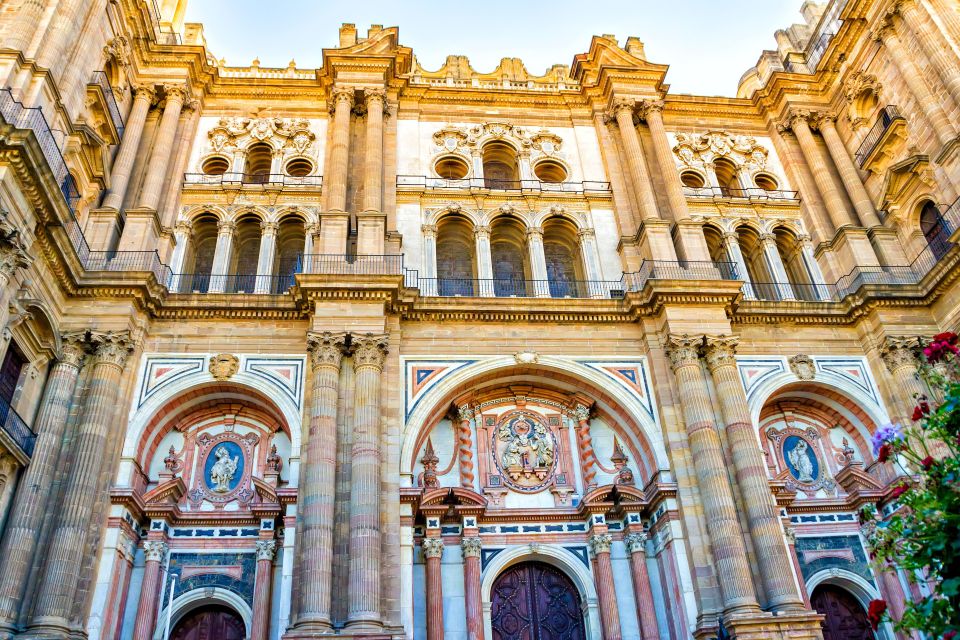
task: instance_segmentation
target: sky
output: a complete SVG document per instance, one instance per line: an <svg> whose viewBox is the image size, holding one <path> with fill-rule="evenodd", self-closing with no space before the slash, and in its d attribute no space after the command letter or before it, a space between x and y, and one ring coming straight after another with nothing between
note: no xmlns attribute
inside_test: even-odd
<svg viewBox="0 0 960 640"><path fill-rule="evenodd" d="M644 41L648 61L671 65L666 79L673 93L733 96L742 73L755 64L762 50L775 48L774 31L801 21L799 0L484 0L480 2L440 0L188 0L186 22L202 22L209 49L218 58L225 58L229 66L247 66L256 56L263 67L284 67L294 58L300 68L319 67L322 49L337 46L339 24L346 22L355 23L359 33L365 35L368 25L399 26L400 42L412 48L422 66L430 71L439 68L450 53L468 56L475 71L492 72L502 57L520 57L531 74L540 75L552 64L571 64L575 54L588 50L592 34L614 34L622 46L629 35Z"/></svg>

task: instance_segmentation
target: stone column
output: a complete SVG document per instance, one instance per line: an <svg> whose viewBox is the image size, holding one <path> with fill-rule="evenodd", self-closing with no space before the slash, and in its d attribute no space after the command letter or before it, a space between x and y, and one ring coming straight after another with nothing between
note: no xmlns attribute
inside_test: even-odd
<svg viewBox="0 0 960 640"><path fill-rule="evenodd" d="M602 281L603 277L600 263L595 230L591 228L579 229L578 235L580 242L580 248L583 261L589 296L596 298L605 298L609 293L603 288Z"/></svg>
<svg viewBox="0 0 960 640"><path fill-rule="evenodd" d="M171 279L169 285L169 292L179 292L187 253L189 249L192 236L192 225L190 221L182 220L176 223L174 234L175 240L175 244L171 260Z"/></svg>
<svg viewBox="0 0 960 640"><path fill-rule="evenodd" d="M810 169L834 227L838 230L845 226L852 226L856 224L846 207L841 196L834 183L828 167L810 129L808 121L810 115L808 111L798 110L791 113L789 121L789 126L793 131L801 148L801 152Z"/></svg>
<svg viewBox="0 0 960 640"><path fill-rule="evenodd" d="M337 407L340 371L346 337L344 333L307 333L307 343L312 372L312 388L309 429L302 456L299 517L297 522L295 580L299 590L294 612L294 630L302 634L329 632L331 628L331 604L333 544L332 536L336 488L335 484L337 439Z"/></svg>
<svg viewBox="0 0 960 640"><path fill-rule="evenodd" d="M612 539L609 533L599 533L591 536L589 542L593 564L593 572L598 598L603 640L621 640L622 636L610 555Z"/></svg>
<svg viewBox="0 0 960 640"><path fill-rule="evenodd" d="M425 225L421 226L423 242L423 254L422 268L424 281L421 286L422 294L426 296L437 296L439 291L436 251L436 243L437 225Z"/></svg>
<svg viewBox="0 0 960 640"><path fill-rule="evenodd" d="M174 85L165 85L166 102L146 170L145 178L138 202L139 207L157 211L163 183L171 157L171 153L183 104L186 97L186 91L185 87Z"/></svg>
<svg viewBox="0 0 960 640"><path fill-rule="evenodd" d="M765 462L752 421L748 404L736 363L735 353L739 338L734 336L707 336L705 346L706 361L712 377L720 403L728 444L750 531L766 595L767 607L777 611L803 610L803 602L796 587L777 509L770 489Z"/></svg>
<svg viewBox="0 0 960 640"><path fill-rule="evenodd" d="M956 55L952 53L948 44L944 40L944 36L928 29L929 21L920 14L916 0L906 0L898 5L902 17L907 28L915 34L920 47L941 79L947 92L951 97L956 105L960 107L960 66L957 62ZM956 12L956 7L947 10L943 13Z"/></svg>
<svg viewBox="0 0 960 640"><path fill-rule="evenodd" d="M37 433L37 439L31 461L23 473L10 515L0 551L0 634L14 631L29 571L36 552L44 517L50 507L48 503L60 460L61 446L80 370L87 352L86 332L75 332L62 335L62 350L48 377L40 411L34 426Z"/></svg>
<svg viewBox="0 0 960 640"><path fill-rule="evenodd" d="M102 207L119 211L125 198L133 167L139 147L147 115L151 105L156 96L154 88L149 85L141 85L136 87L134 101L125 125L123 138L120 145L110 173L110 189L103 202Z"/></svg>
<svg viewBox="0 0 960 640"><path fill-rule="evenodd" d="M262 222L261 227L261 237L258 256L257 275L254 293L259 294L273 293L273 286L274 266L276 250L277 234L279 226L278 222Z"/></svg>
<svg viewBox="0 0 960 640"><path fill-rule="evenodd" d="M444 636L442 579L441 561L444 545L442 539L438 537L428 537L423 540L422 547L425 563L426 611L426 618L427 640L443 640Z"/></svg>
<svg viewBox="0 0 960 640"><path fill-rule="evenodd" d="M796 298L776 243L776 238L774 234L764 233L759 236L763 249L766 262L775 282L780 300L792 300Z"/></svg>
<svg viewBox="0 0 960 640"><path fill-rule="evenodd" d="M47 3L43 0L25 0L6 17L10 21L8 28L4 31L2 43L4 48L23 52L27 55L26 50L39 27Z"/></svg>
<svg viewBox="0 0 960 640"><path fill-rule="evenodd" d="M218 225L218 234L213 262L211 268L210 281L208 289L209 293L222 293L226 291L228 282L228 273L232 257L234 234L236 230L236 223L232 221L220 221Z"/></svg>
<svg viewBox="0 0 960 640"><path fill-rule="evenodd" d="M355 378L354 415L355 432L352 450L351 473L351 486L349 594L347 627L352 630L375 629L380 628L380 552L381 542L380 519L380 474L381 468L380 433L380 404L381 376L387 351L388 336L368 334L352 338Z"/></svg>
<svg viewBox="0 0 960 640"><path fill-rule="evenodd" d="M196 133L201 111L201 103L197 98L185 103L183 107L184 113L173 147L172 156L166 182L160 202L161 213L160 218L161 227L169 226L176 220L185 173Z"/></svg>
<svg viewBox="0 0 960 640"><path fill-rule="evenodd" d="M480 537L466 537L461 540L464 570L464 585L467 640L484 640L484 628L481 583L481 557L482 543Z"/></svg>
<svg viewBox="0 0 960 640"><path fill-rule="evenodd" d="M802 256L805 268L810 277L811 281L815 286L818 300L830 300L832 296L829 290L825 285L825 281L819 264L816 259L814 251L812 239L809 235L804 234L798 237L798 241L801 245Z"/></svg>
<svg viewBox="0 0 960 640"><path fill-rule="evenodd" d="M881 224L869 195L865 188L855 165L835 127L836 114L819 114L818 126L825 143L859 219L862 226L872 228Z"/></svg>
<svg viewBox="0 0 960 640"><path fill-rule="evenodd" d="M927 86L922 75L903 46L889 17L879 29L877 36L887 50L901 77L916 100L934 131L941 145L946 145L956 137L956 133L940 103L933 95Z"/></svg>
<svg viewBox="0 0 960 640"><path fill-rule="evenodd" d="M703 377L699 354L704 337L671 334L668 338L667 351L676 380L694 467L702 500L702 506L715 560L715 569L724 603L724 614L756 613L759 609L753 589L752 578L732 490L729 483L722 445L714 419L714 412Z"/></svg>
<svg viewBox="0 0 960 640"><path fill-rule="evenodd" d="M543 242L543 233L541 227L529 227L526 232L528 253L531 269L531 275L534 282L533 287L534 292L537 297L549 297L551 296Z"/></svg>
<svg viewBox="0 0 960 640"><path fill-rule="evenodd" d="M935 13L942 23L945 34L938 37L945 38L948 42L944 43L948 48L951 40L958 45L960 45L960 12L958 12L954 0L931 0L932 7L926 11L930 14Z"/></svg>
<svg viewBox="0 0 960 640"><path fill-rule="evenodd" d="M348 170L351 113L354 102L354 89L347 87L334 87L331 98L333 105L333 115L331 147L324 185L327 195L327 209L333 211L346 211L347 174Z"/></svg>
<svg viewBox="0 0 960 640"><path fill-rule="evenodd" d="M589 420L590 414L590 408L582 404L578 404L574 407L573 414L578 423L576 431L583 486L584 495L597 486L596 477L597 458L592 443Z"/></svg>
<svg viewBox="0 0 960 640"><path fill-rule="evenodd" d="M746 299L756 299L756 295L753 288L748 268L739 243L739 236L735 231L723 233L722 239L728 256L731 262L735 263L738 273L739 279L744 282L743 292Z"/></svg>
<svg viewBox="0 0 960 640"><path fill-rule="evenodd" d="M660 637L649 576L646 564L646 549L647 535L643 532L637 532L624 535L624 542L630 554L630 566L636 606L640 625L641 640L656 640Z"/></svg>
<svg viewBox="0 0 960 640"><path fill-rule="evenodd" d="M495 296L494 279L490 241L490 226L477 226L474 229L476 248L477 275L479 280L479 290L480 296L489 297Z"/></svg>
<svg viewBox="0 0 960 640"><path fill-rule="evenodd" d="M474 411L468 404L458 407L458 416L460 421L458 431L458 452L461 486L474 490L474 470L471 422L474 416Z"/></svg>
<svg viewBox="0 0 960 640"><path fill-rule="evenodd" d="M380 213L382 209L383 171L383 119L386 96L385 89L367 89L365 93L366 111L366 130L365 151L366 159L364 173L364 188L363 207L364 211Z"/></svg>
<svg viewBox="0 0 960 640"><path fill-rule="evenodd" d="M166 543L158 540L147 540L143 545L145 556L145 565L141 588L140 597L132 637L137 640L149 640L153 637L158 609L159 600L163 586L162 581L163 574L162 567L168 548Z"/></svg>
<svg viewBox="0 0 960 640"><path fill-rule="evenodd" d="M81 418L76 428L76 436L73 442L74 456L62 501L58 507L57 523L50 539L50 547L45 551L46 561L40 582L33 619L29 631L34 635L60 637L69 627L69 616L80 577L80 567L88 550L84 548L87 530L95 506L101 469L112 463L107 457L109 439L119 435L113 434L123 367L132 347L128 332L116 333L91 333L91 340L96 346L88 389Z"/></svg>
<svg viewBox="0 0 960 640"><path fill-rule="evenodd" d="M257 560L253 596L254 607L251 627L250 640L268 640L270 619L273 560L275 555L277 543L275 540L258 540L257 545Z"/></svg>
<svg viewBox="0 0 960 640"><path fill-rule="evenodd" d="M679 221L689 218L689 212L686 198L683 192L673 152L670 146L662 116L662 112L664 104L662 100L646 100L641 103L641 112L650 130L654 146L654 150L674 220Z"/></svg>
<svg viewBox="0 0 960 640"><path fill-rule="evenodd" d="M637 103L632 99L626 98L615 98L612 107L613 114L617 122L623 147L627 157L628 165L641 220L660 218L647 166L643 155L642 146L633 121L633 115Z"/></svg>

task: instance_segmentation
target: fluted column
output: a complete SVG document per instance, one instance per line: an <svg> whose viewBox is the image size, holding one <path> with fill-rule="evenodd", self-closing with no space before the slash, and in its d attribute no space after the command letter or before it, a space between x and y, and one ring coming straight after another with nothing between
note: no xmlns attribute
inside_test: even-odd
<svg viewBox="0 0 960 640"><path fill-rule="evenodd" d="M927 13L933 12L938 16L943 25L947 40L951 40L960 47L960 13L954 0L930 0L932 6ZM954 54L959 60L960 55ZM949 42L944 43L949 47ZM948 48L951 52L954 49Z"/></svg>
<svg viewBox="0 0 960 640"><path fill-rule="evenodd" d="M471 421L474 417L474 411L469 405L465 404L458 407L459 426L458 431L458 455L461 486L474 490L474 481L475 477L474 470Z"/></svg>
<svg viewBox="0 0 960 640"><path fill-rule="evenodd" d="M879 226L880 222L871 199L847 150L835 127L836 116L832 114L820 114L818 126L829 153L838 172L862 226L869 228Z"/></svg>
<svg viewBox="0 0 960 640"><path fill-rule="evenodd" d="M380 554L381 542L380 519L380 402L381 376L387 350L388 336L367 334L352 338L355 375L354 418L355 430L351 466L351 502L349 547L350 553L348 621L348 628L380 628Z"/></svg>
<svg viewBox="0 0 960 640"><path fill-rule="evenodd" d="M784 300L791 300L796 298L776 243L776 238L774 234L766 233L760 235L760 240L764 253L765 258L777 287L779 299Z"/></svg>
<svg viewBox="0 0 960 640"><path fill-rule="evenodd" d="M947 92L952 98L956 105L960 106L960 66L955 55L945 41L944 36L929 29L929 22L920 14L916 0L905 0L897 4L907 28L915 34L921 49L941 79ZM957 12L955 7L952 11Z"/></svg>
<svg viewBox="0 0 960 640"><path fill-rule="evenodd" d="M333 126L329 164L324 182L324 187L327 193L327 209L333 211L346 211L347 178L351 113L354 102L354 89L346 87L335 87L332 92L333 110Z"/></svg>
<svg viewBox="0 0 960 640"><path fill-rule="evenodd" d="M601 282L603 278L602 273L597 245L595 229L590 228L579 229L578 234L582 259L584 264L585 275L590 296L596 298L602 298L609 294L604 290Z"/></svg>
<svg viewBox="0 0 960 640"><path fill-rule="evenodd" d="M941 145L946 145L956 137L956 133L939 101L933 95L913 61L901 42L892 21L888 18L878 31L878 37L885 47L898 70L901 77L916 100L918 105L922 109L938 140Z"/></svg>
<svg viewBox="0 0 960 640"><path fill-rule="evenodd" d="M477 276L479 280L479 292L481 296L487 297L491 297L495 296L494 280L491 249L490 242L490 226L478 226L474 228L477 269Z"/></svg>
<svg viewBox="0 0 960 640"><path fill-rule="evenodd" d="M426 609L426 618L427 640L444 640L443 604L441 562L444 545L442 539L438 537L428 537L423 540L422 547L425 563Z"/></svg>
<svg viewBox="0 0 960 640"><path fill-rule="evenodd" d="M724 613L755 612L759 609L753 589L752 578L731 487L728 480L722 445L714 421L714 413L703 377L699 354L704 337L671 334L668 339L667 351L677 382L679 398L682 410L708 532L711 540L716 572L724 602Z"/></svg>
<svg viewBox="0 0 960 640"><path fill-rule="evenodd" d="M422 267L424 283L421 285L423 295L428 296L436 296L439 290L437 278L438 278L436 248L436 243L437 225L428 225L424 224L421 227L423 242L423 254Z"/></svg>
<svg viewBox="0 0 960 640"><path fill-rule="evenodd" d="M723 233L722 239L727 255L731 262L735 263L738 273L739 279L744 282L743 292L746 299L755 299L756 295L753 288L748 268L739 243L739 236L735 231Z"/></svg>
<svg viewBox="0 0 960 640"><path fill-rule="evenodd" d="M366 126L364 188L363 209L368 212L381 212L382 208L383 158L383 116L386 94L383 89L369 89L365 91L366 113Z"/></svg>
<svg viewBox="0 0 960 640"><path fill-rule="evenodd" d="M129 184L134 163L139 148L146 119L151 105L156 96L154 88L148 85L140 85L135 90L134 102L126 121L122 140L110 173L110 189L103 202L103 207L116 210L120 210L123 204Z"/></svg>
<svg viewBox="0 0 960 640"><path fill-rule="evenodd" d="M624 535L624 542L630 555L631 575L640 628L641 640L657 640L660 638L652 591L646 563L646 549L647 535L641 531Z"/></svg>
<svg viewBox="0 0 960 640"><path fill-rule="evenodd" d="M171 259L171 279L169 285L169 292L179 292L186 257L192 237L192 225L190 221L186 220L177 221L174 231L175 244Z"/></svg>
<svg viewBox="0 0 960 640"><path fill-rule="evenodd" d="M573 415L577 422L576 434L583 485L584 494L597 487L596 476L597 458L592 443L590 432L590 407L578 403L573 409Z"/></svg>
<svg viewBox="0 0 960 640"><path fill-rule="evenodd" d="M603 640L621 640L622 636L610 554L612 539L609 533L600 533L592 535L589 539L590 550L593 561L593 571L599 606Z"/></svg>
<svg viewBox="0 0 960 640"><path fill-rule="evenodd" d="M896 399L900 406L899 421L903 424L910 424L913 409L917 404L920 397L927 394L924 384L919 377L918 360L916 354L920 352L921 346L919 338L915 336L888 336L881 348L881 356L895 383Z"/></svg>
<svg viewBox="0 0 960 640"><path fill-rule="evenodd" d="M143 545L145 556L145 567L141 587L139 603L132 636L132 640L150 640L153 636L158 610L158 602L162 589L162 567L168 548L165 542L157 540L147 540Z"/></svg>
<svg viewBox="0 0 960 640"><path fill-rule="evenodd" d="M84 548L87 530L99 491L100 470L112 463L107 458L110 438L120 436L112 434L123 368L131 346L128 332L116 333L91 333L91 339L96 347L88 389L81 418L77 427L73 446L75 455L62 501L58 508L58 520L51 537L50 547L45 551L46 563L42 575L30 631L38 635L48 634L56 638L65 632L80 576L80 567L88 550Z"/></svg>
<svg viewBox="0 0 960 640"><path fill-rule="evenodd" d="M706 361L712 377L720 403L728 445L747 518L749 529L758 563L763 568L760 572L766 596L767 607L777 611L803 609L803 603L795 583L777 509L770 489L764 457L760 448L734 355L740 338L733 336L707 336L705 343Z"/></svg>
<svg viewBox="0 0 960 640"><path fill-rule="evenodd" d="M218 233L213 261L211 267L210 281L208 289L210 293L222 293L226 291L227 285L227 277L232 257L234 238L234 234L236 230L236 223L232 221L220 221L218 225Z"/></svg>
<svg viewBox="0 0 960 640"><path fill-rule="evenodd" d="M40 25L41 20L46 2L42 0L24 0L15 10L5 17L10 22L3 33L2 44L4 48L22 52L26 58L29 54L26 50Z"/></svg>
<svg viewBox="0 0 960 640"><path fill-rule="evenodd" d="M16 623L26 581L35 554L44 517L52 505L48 504L53 484L59 464L62 441L81 367L87 352L86 332L75 332L62 335L62 350L48 377L39 414L34 425L37 435L33 456L22 477L9 517L0 553L0 633L13 630Z"/></svg>
<svg viewBox="0 0 960 640"><path fill-rule="evenodd" d="M140 195L138 207L156 210L158 209L162 186L167 173L168 165L171 159L171 153L179 122L180 115L186 95L185 87L174 85L165 85L166 101L147 167L143 185Z"/></svg>
<svg viewBox="0 0 960 640"><path fill-rule="evenodd" d="M184 103L182 121L178 129L173 147L172 156L166 182L160 201L160 223L162 227L170 226L177 219L184 177L190 158L190 154L196 134L201 111L201 101L194 99Z"/></svg>
<svg viewBox="0 0 960 640"><path fill-rule="evenodd" d="M258 540L257 545L257 559L253 595L253 613L251 627L250 640L268 640L270 618L273 563L277 545L276 540Z"/></svg>
<svg viewBox="0 0 960 640"><path fill-rule="evenodd" d="M333 543L332 532L334 519L337 427L337 406L340 371L346 337L343 333L307 333L307 343L312 372L312 388L309 429L302 457L299 516L296 545L295 581L298 587L298 597L295 608L295 630L300 631L322 632L331 629L331 604Z"/></svg>
<svg viewBox="0 0 960 640"><path fill-rule="evenodd" d="M273 281L276 249L277 235L279 224L275 222L262 222L261 227L261 236L258 256L257 275L254 293L259 294L271 293L273 289L272 285Z"/></svg>
<svg viewBox="0 0 960 640"><path fill-rule="evenodd" d="M690 217L686 198L683 192L673 152L670 146L662 116L662 112L664 104L662 100L644 100L641 106L641 112L650 130L657 162L659 167L674 221L684 220Z"/></svg>
<svg viewBox="0 0 960 640"><path fill-rule="evenodd" d="M816 259L812 239L808 234L799 235L797 239L801 246L801 253L805 268L811 279L812 283L815 287L818 300L831 300L831 295L829 290L825 285L825 281L819 264Z"/></svg>
<svg viewBox="0 0 960 640"><path fill-rule="evenodd" d="M467 640L484 640L484 628L481 583L481 557L482 543L480 537L465 537L461 541L464 571L464 585Z"/></svg>
<svg viewBox="0 0 960 640"><path fill-rule="evenodd" d="M808 121L809 113L805 111L799 110L790 114L789 126L794 133L800 146L802 154L810 169L833 224L836 229L856 224L846 207L841 196L834 183L830 171L810 129Z"/></svg>
<svg viewBox="0 0 960 640"><path fill-rule="evenodd" d="M537 227L532 227L527 229L526 235L527 239L527 246L533 281L534 281L534 292L537 297L551 297L543 241L543 232L541 228Z"/></svg>
<svg viewBox="0 0 960 640"><path fill-rule="evenodd" d="M660 218L647 166L643 154L641 143L633 121L633 115L637 103L632 99L626 98L615 98L612 105L612 110L618 126L622 143L627 159L632 182L641 220Z"/></svg>

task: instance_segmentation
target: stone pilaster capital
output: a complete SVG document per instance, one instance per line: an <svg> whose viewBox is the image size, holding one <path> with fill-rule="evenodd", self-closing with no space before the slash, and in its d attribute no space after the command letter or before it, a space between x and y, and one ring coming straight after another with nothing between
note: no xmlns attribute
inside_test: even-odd
<svg viewBox="0 0 960 640"><path fill-rule="evenodd" d="M812 237L808 234L799 234L797 237L797 241L801 244L805 246L812 245Z"/></svg>
<svg viewBox="0 0 960 640"><path fill-rule="evenodd" d="M833 129L838 116L835 113L827 111L818 111L811 113L810 122L812 127L822 131L824 128Z"/></svg>
<svg viewBox="0 0 960 640"><path fill-rule="evenodd" d="M474 227L474 234L476 238L489 238L491 231L490 227L487 225L478 225Z"/></svg>
<svg viewBox="0 0 960 640"><path fill-rule="evenodd" d="M647 99L640 102L640 115L642 119L649 120L652 113L655 117L659 117L663 110L664 106L664 101L661 99Z"/></svg>
<svg viewBox="0 0 960 640"><path fill-rule="evenodd" d="M604 553L610 554L612 542L612 537L609 533L593 534L588 541L591 551L594 556Z"/></svg>
<svg viewBox="0 0 960 640"><path fill-rule="evenodd" d="M350 109L354 106L355 98L355 89L351 87L335 86L331 91L330 107L331 111L335 110L339 103L346 103Z"/></svg>
<svg viewBox="0 0 960 640"><path fill-rule="evenodd" d="M155 101L157 92L155 86L151 83L142 83L134 86L133 88L135 99L142 100L152 104Z"/></svg>
<svg viewBox="0 0 960 640"><path fill-rule="evenodd" d="M437 225L433 224L421 224L421 230L422 234L426 237L435 237L438 231Z"/></svg>
<svg viewBox="0 0 960 640"><path fill-rule="evenodd" d="M194 98L185 102L183 106L183 112L198 112L201 108L202 103L198 98Z"/></svg>
<svg viewBox="0 0 960 640"><path fill-rule="evenodd" d="M175 234L184 236L185 237L191 237L193 228L192 225L192 221L188 220L181 220L177 221L174 227Z"/></svg>
<svg viewBox="0 0 960 640"><path fill-rule="evenodd" d="M478 537L464 537L461 541L462 556L467 557L480 557L482 549L482 540Z"/></svg>
<svg viewBox="0 0 960 640"><path fill-rule="evenodd" d="M589 407L583 404L576 404L572 412L574 416L579 423L583 423L589 420L590 415L591 411Z"/></svg>
<svg viewBox="0 0 960 640"><path fill-rule="evenodd" d="M180 84L169 83L163 85L165 95L168 105L171 100L178 102L182 105L186 99L188 94L187 86Z"/></svg>
<svg viewBox="0 0 960 640"><path fill-rule="evenodd" d="M919 337L905 336L888 336L881 347L880 352L882 358L889 371L893 373L904 367L918 368L918 361L917 354L922 346Z"/></svg>
<svg viewBox="0 0 960 640"><path fill-rule="evenodd" d="M236 230L237 225L235 221L229 220L217 222L218 234L223 235L233 235Z"/></svg>
<svg viewBox="0 0 960 640"><path fill-rule="evenodd" d="M596 233L595 229L591 228L582 228L578 230L578 236L581 241L590 239L594 239L596 237Z"/></svg>
<svg viewBox="0 0 960 640"><path fill-rule="evenodd" d="M474 415L474 409L467 404L463 404L458 407L458 415L461 421L469 421L473 419Z"/></svg>
<svg viewBox="0 0 960 640"><path fill-rule="evenodd" d="M388 336L384 334L368 334L360 336L352 336L352 344L354 363L354 367L357 369L361 367L370 367L378 370L382 370L385 360L388 348Z"/></svg>
<svg viewBox="0 0 960 640"><path fill-rule="evenodd" d="M14 275L18 269L29 267L33 260L26 251L26 250L16 244L0 239L0 275L8 279Z"/></svg>
<svg viewBox="0 0 960 640"><path fill-rule="evenodd" d="M307 349L310 355L311 364L315 368L327 366L339 369L342 360L344 347L346 342L346 333L320 332L307 332Z"/></svg>
<svg viewBox="0 0 960 640"><path fill-rule="evenodd" d="M540 227L528 227L526 230L526 234L527 238L532 240L537 239L542 240L543 236L543 229Z"/></svg>
<svg viewBox="0 0 960 640"><path fill-rule="evenodd" d="M704 354L709 369L712 372L721 367L728 366L736 367L736 349L740 340L738 336L729 335L715 336L709 335L705 337L704 346Z"/></svg>
<svg viewBox="0 0 960 640"><path fill-rule="evenodd" d="M370 88L364 90L364 100L368 110L372 103L379 103L382 108L386 103L386 90L383 88Z"/></svg>
<svg viewBox="0 0 960 640"><path fill-rule="evenodd" d="M784 119L777 128L783 131L787 130L796 131L796 127L809 128L809 122L811 117L811 113L809 109L799 108L791 108Z"/></svg>
<svg viewBox="0 0 960 640"><path fill-rule="evenodd" d="M776 243L776 235L772 233L760 233L758 236L759 241L764 245L771 246L771 245L775 247Z"/></svg>
<svg viewBox="0 0 960 640"><path fill-rule="evenodd" d="M121 332L90 332L90 339L95 347L94 357L97 363L103 362L123 368L133 347L129 331Z"/></svg>
<svg viewBox="0 0 960 640"><path fill-rule="evenodd" d="M721 238L724 242L728 244L733 243L739 244L739 234L735 231L726 231L721 234Z"/></svg>
<svg viewBox="0 0 960 640"><path fill-rule="evenodd" d="M622 113L626 113L632 116L637 106L637 101L632 98L619 96L612 99L609 112L615 118Z"/></svg>
<svg viewBox="0 0 960 640"><path fill-rule="evenodd" d="M892 9L882 17L872 34L873 40L885 44L889 44L896 40L895 16L898 12L895 4Z"/></svg>
<svg viewBox="0 0 960 640"><path fill-rule="evenodd" d="M320 232L320 224L315 222L310 222L305 225L305 233L308 235L314 235Z"/></svg>
<svg viewBox="0 0 960 640"><path fill-rule="evenodd" d="M80 369L86 356L89 352L90 345L85 331L79 331L77 332L66 332L61 335L61 351L58 357L60 362L74 367Z"/></svg>
<svg viewBox="0 0 960 640"><path fill-rule="evenodd" d="M792 527L785 527L784 532L785 537L789 545L795 545L796 541L796 529Z"/></svg>
<svg viewBox="0 0 960 640"><path fill-rule="evenodd" d="M630 533L624 536L624 542L628 550L631 554L636 553L646 553L646 544L648 537L645 532L636 532L634 533Z"/></svg>
<svg viewBox="0 0 960 640"><path fill-rule="evenodd" d="M256 553L258 561L265 560L272 561L275 556L277 546L277 542L274 540L258 540L256 544Z"/></svg>
<svg viewBox="0 0 960 640"><path fill-rule="evenodd" d="M143 543L146 562L162 562L166 555L168 548L167 544L162 541L157 541L148 540Z"/></svg>
<svg viewBox="0 0 960 640"><path fill-rule="evenodd" d="M444 546L442 538L425 538L422 543L423 554L425 558L438 558L442 557Z"/></svg>
<svg viewBox="0 0 960 640"><path fill-rule="evenodd" d="M279 228L279 223L274 221L265 221L261 223L261 235L276 235Z"/></svg>
<svg viewBox="0 0 960 640"><path fill-rule="evenodd" d="M699 354L700 348L703 342L704 336L700 335L691 336L686 334L670 334L667 339L666 354L670 361L671 367L674 372L686 366L694 366L699 367Z"/></svg>

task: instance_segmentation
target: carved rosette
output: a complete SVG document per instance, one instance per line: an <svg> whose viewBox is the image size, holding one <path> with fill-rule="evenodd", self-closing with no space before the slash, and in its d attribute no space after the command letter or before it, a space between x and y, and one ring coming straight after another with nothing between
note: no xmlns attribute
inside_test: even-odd
<svg viewBox="0 0 960 640"><path fill-rule="evenodd" d="M146 562L162 562L167 552L167 544L161 541L147 541L143 543Z"/></svg>
<svg viewBox="0 0 960 640"><path fill-rule="evenodd" d="M631 533L624 536L624 542L628 550L631 554L636 553L646 553L646 544L648 537L646 533L642 532L638 532L636 533Z"/></svg>
<svg viewBox="0 0 960 640"><path fill-rule="evenodd" d="M373 368L382 371L387 352L388 344L388 335L367 334L362 336L354 336L352 340L354 364L355 369L366 368Z"/></svg>
<svg viewBox="0 0 960 640"><path fill-rule="evenodd" d="M61 352L58 358L60 362L79 368L82 366L85 358L89 351L89 344L86 331L79 332L66 332L61 335Z"/></svg>
<svg viewBox="0 0 960 640"><path fill-rule="evenodd" d="M721 367L729 366L736 367L736 349L739 343L739 337L730 335L724 336L705 336L704 353L709 370L712 372Z"/></svg>
<svg viewBox="0 0 960 640"><path fill-rule="evenodd" d="M816 369L814 360L810 356L803 354L799 354L790 358L788 362L791 370L800 380L812 380L815 376Z"/></svg>
<svg viewBox="0 0 960 640"><path fill-rule="evenodd" d="M425 558L438 558L442 557L444 546L443 542L441 538L425 538L422 543L423 554Z"/></svg>
<svg viewBox="0 0 960 640"><path fill-rule="evenodd" d="M95 358L97 363L106 363L123 368L133 347L128 331L121 332L90 332L90 338L95 347Z"/></svg>
<svg viewBox="0 0 960 640"><path fill-rule="evenodd" d="M482 540L478 537L466 537L461 540L462 555L465 557L480 557L482 549Z"/></svg>
<svg viewBox="0 0 960 640"><path fill-rule="evenodd" d="M916 368L918 364L917 355L922 346L919 338L906 336L896 337L886 337L886 340L881 348L881 357L892 374L902 367L909 367Z"/></svg>
<svg viewBox="0 0 960 640"><path fill-rule="evenodd" d="M684 367L691 366L699 367L699 354L700 348L703 342L703 336L690 336L686 334L681 335L675 334L670 334L667 339L666 354L670 361L672 370L675 372Z"/></svg>
<svg viewBox="0 0 960 640"><path fill-rule="evenodd" d="M275 540L259 540L256 544L257 561L265 560L266 561L272 561L275 555L277 544Z"/></svg>
<svg viewBox="0 0 960 640"><path fill-rule="evenodd" d="M612 542L612 535L605 533L600 534L595 534L590 537L588 541L592 555L598 555L604 553L610 553Z"/></svg>
<svg viewBox="0 0 960 640"><path fill-rule="evenodd" d="M320 332L307 332L307 348L312 366L316 368L325 366L340 369L346 338L346 333Z"/></svg>

